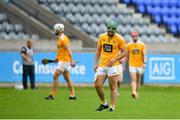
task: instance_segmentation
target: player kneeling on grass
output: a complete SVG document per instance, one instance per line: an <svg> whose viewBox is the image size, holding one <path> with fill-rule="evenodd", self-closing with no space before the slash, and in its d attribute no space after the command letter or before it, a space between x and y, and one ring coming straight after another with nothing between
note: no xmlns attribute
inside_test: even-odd
<svg viewBox="0 0 180 120"><path fill-rule="evenodd" d="M146 65L146 49L144 43L138 40L138 32L133 32L132 31L131 36L133 40L134 41L132 41L127 44L127 54L128 52L127 56L129 57L129 70L131 78L131 82L132 94L131 94L133 98L138 98L138 91L140 87L140 85L141 77L144 71L144 69Z"/></svg>
<svg viewBox="0 0 180 120"><path fill-rule="evenodd" d="M55 60L58 64L54 74L54 80L52 89L51 94L47 97L45 97L45 99L50 100L54 99L54 98L58 84L58 78L62 73L63 75L65 80L66 80L68 87L70 91L70 94L69 99L71 100L75 100L76 98L74 89L73 84L73 83L70 78L70 67L75 67L75 63L72 58L72 52L70 48L69 42L69 38L63 33L64 31L64 25L62 24L55 24L54 26L55 36L56 34L58 38L57 43L57 55Z"/></svg>
<svg viewBox="0 0 180 120"><path fill-rule="evenodd" d="M126 56L126 45L125 41L121 36L116 33L117 26L117 22L113 21L111 21L107 23L107 33L101 34L99 37L96 53L94 68L95 71L97 75L97 78L95 82L94 83L97 93L101 101L101 102L100 106L95 110L97 111L101 111L105 109L109 108L109 107L105 98L103 86L106 77L108 77L111 94L110 103L110 107L109 111L114 111L116 102L117 80L118 82L119 76L118 78L119 60ZM99 66L98 64L98 60L100 59ZM117 54L119 53L120 50L121 52L121 54Z"/></svg>

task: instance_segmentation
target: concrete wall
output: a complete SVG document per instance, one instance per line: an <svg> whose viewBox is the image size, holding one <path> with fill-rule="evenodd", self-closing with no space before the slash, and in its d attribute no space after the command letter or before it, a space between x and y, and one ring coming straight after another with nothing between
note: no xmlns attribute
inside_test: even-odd
<svg viewBox="0 0 180 120"><path fill-rule="evenodd" d="M167 53L171 54L176 53L176 54L180 53L180 43L172 43L174 44L166 43L158 43L150 44L147 43L145 44L147 48L147 53L158 53L167 54ZM17 51L19 50L21 46L25 44L25 41L19 40L0 40L0 51ZM34 47L39 51L56 51L56 40L38 40L34 41ZM72 49L76 51L80 51L85 52L83 51L90 52L95 52L95 49L97 48L83 48L82 41L78 40L72 40L71 43Z"/></svg>
<svg viewBox="0 0 180 120"><path fill-rule="evenodd" d="M179 42L177 43L157 43L151 44L153 43L149 44L145 43L147 44L145 44L147 48L147 52L150 53L160 53L164 54L171 53L180 53L180 43Z"/></svg>
<svg viewBox="0 0 180 120"><path fill-rule="evenodd" d="M20 40L0 40L0 51L18 51L20 50L22 46L26 44L26 41ZM52 51L56 51L56 40L34 40L33 42L35 50L38 51L47 51L45 52ZM82 49L82 41L78 40L74 40L72 41L71 42L71 47L73 50Z"/></svg>

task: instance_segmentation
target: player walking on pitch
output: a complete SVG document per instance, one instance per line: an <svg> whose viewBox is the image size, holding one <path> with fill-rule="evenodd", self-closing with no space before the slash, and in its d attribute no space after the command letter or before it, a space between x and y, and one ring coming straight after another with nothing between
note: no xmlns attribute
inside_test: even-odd
<svg viewBox="0 0 180 120"><path fill-rule="evenodd" d="M116 33L117 26L117 22L113 21L111 21L107 23L107 33L101 34L99 37L98 42L95 59L94 68L95 72L97 72L97 79L94 80L96 80L94 83L97 93L101 101L101 102L100 106L95 110L97 111L101 111L109 108L109 111L114 111L116 102L116 97L117 85L118 77L119 71L118 73L119 67L119 60L126 56L126 44L124 40L121 36ZM108 77L110 90L111 91L110 104L110 109L104 94L103 84L106 78L107 77ZM98 64L99 58L100 59L99 66ZM117 54L119 53L120 50L121 52L121 54Z"/></svg>
<svg viewBox="0 0 180 120"><path fill-rule="evenodd" d="M51 93L48 97L45 97L45 99L50 100L54 99L54 98L58 84L58 78L62 73L63 75L65 80L66 80L68 87L70 91L70 94L69 99L71 100L75 100L76 98L74 89L73 84L73 83L70 78L70 67L75 67L75 63L72 58L72 52L70 48L69 39L64 33L64 26L65 25L57 23L59 24L55 24L53 28L54 28L55 34L58 38L57 43L57 55L55 59L55 63L56 61L58 64L53 77L54 79L53 85Z"/></svg>
<svg viewBox="0 0 180 120"><path fill-rule="evenodd" d="M131 36L133 40L134 41L129 42L127 45L127 55L129 58L129 70L131 78L132 97L134 98L138 98L138 91L140 87L140 83L142 75L144 71L144 69L146 66L146 49L144 43L138 40L138 32L133 32L132 31Z"/></svg>

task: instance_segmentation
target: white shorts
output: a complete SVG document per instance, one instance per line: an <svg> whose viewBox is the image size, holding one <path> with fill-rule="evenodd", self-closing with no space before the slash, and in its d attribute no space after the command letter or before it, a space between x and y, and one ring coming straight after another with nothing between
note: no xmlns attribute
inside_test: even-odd
<svg viewBox="0 0 180 120"><path fill-rule="evenodd" d="M71 67L70 64L70 62L59 61L56 69L57 69L63 72L66 71L70 71Z"/></svg>
<svg viewBox="0 0 180 120"><path fill-rule="evenodd" d="M118 64L117 66L107 67L98 67L97 71L97 75L107 75L109 77L110 76L114 76L119 74L120 73L120 69Z"/></svg>
<svg viewBox="0 0 180 120"><path fill-rule="evenodd" d="M129 68L129 72L132 73L143 74L144 72L144 71L143 67L134 67L130 66Z"/></svg>
<svg viewBox="0 0 180 120"><path fill-rule="evenodd" d="M97 79L97 72L95 72L93 81L94 83Z"/></svg>
<svg viewBox="0 0 180 120"><path fill-rule="evenodd" d="M118 65L120 67L118 68L117 66L117 72L118 74L122 74L123 72L122 64ZM98 72L95 72L93 81L94 83L97 79ZM100 75L101 75L101 74L100 73Z"/></svg>
<svg viewBox="0 0 180 120"><path fill-rule="evenodd" d="M123 67L121 63L119 66L119 68L118 73L121 74L123 73Z"/></svg>

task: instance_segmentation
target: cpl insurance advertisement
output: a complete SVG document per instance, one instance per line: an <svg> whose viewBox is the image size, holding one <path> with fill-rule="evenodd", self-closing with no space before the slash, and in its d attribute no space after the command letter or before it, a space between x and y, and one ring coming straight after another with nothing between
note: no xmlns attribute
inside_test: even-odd
<svg viewBox="0 0 180 120"><path fill-rule="evenodd" d="M1 61L0 66L0 82L20 82L22 79L22 63L21 56L20 52L0 52L0 57ZM94 76L93 67L94 57L94 53L74 53L73 58L75 59L74 60L78 61L76 67L72 68L70 72L71 74L71 79L76 83L92 83L93 81ZM56 55L56 53L54 52L40 52L34 54L35 75L36 82L44 83L45 82L52 82L53 80L53 74L57 66L57 64L55 63L51 63L44 65L40 61L44 58L54 59ZM62 76L59 79L61 83L64 83L65 81Z"/></svg>

